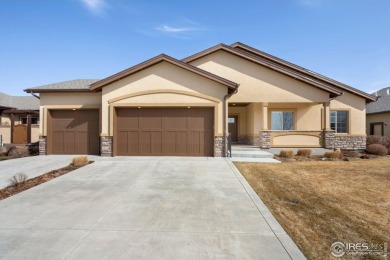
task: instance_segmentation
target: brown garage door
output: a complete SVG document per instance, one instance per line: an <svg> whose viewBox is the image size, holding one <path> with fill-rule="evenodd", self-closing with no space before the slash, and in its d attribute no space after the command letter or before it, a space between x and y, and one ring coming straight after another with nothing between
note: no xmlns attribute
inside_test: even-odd
<svg viewBox="0 0 390 260"><path fill-rule="evenodd" d="M47 144L48 154L88 154L99 155L99 110L50 110L48 114L48 131Z"/></svg>
<svg viewBox="0 0 390 260"><path fill-rule="evenodd" d="M213 108L116 108L115 126L116 125L114 138L117 155L145 155L198 156L213 156L213 133L214 115Z"/></svg>

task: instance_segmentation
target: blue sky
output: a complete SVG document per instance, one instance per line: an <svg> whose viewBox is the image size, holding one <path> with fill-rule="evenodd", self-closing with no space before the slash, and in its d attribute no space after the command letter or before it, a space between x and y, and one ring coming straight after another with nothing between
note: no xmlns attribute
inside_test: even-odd
<svg viewBox="0 0 390 260"><path fill-rule="evenodd" d="M16 95L24 95L23 89L31 87L79 78L103 78L127 68L161 53L165 53L177 58L182 58L222 42L228 44L239 41L286 60L368 92L371 92L390 85L390 1L386 0L236 0L198 0L194 1L178 0L54 0L2 0L0 4L0 92Z"/></svg>

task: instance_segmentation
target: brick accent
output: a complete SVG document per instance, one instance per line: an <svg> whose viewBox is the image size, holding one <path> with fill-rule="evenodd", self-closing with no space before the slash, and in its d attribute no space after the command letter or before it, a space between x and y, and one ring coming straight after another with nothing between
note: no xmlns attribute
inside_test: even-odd
<svg viewBox="0 0 390 260"><path fill-rule="evenodd" d="M113 137L111 136L103 136L101 137L100 138L100 148L101 156L105 157L109 157L113 156Z"/></svg>
<svg viewBox="0 0 390 260"><path fill-rule="evenodd" d="M226 157L227 151L227 139L225 139L225 143L223 142L224 138L223 136L215 136L214 139L214 157ZM225 148L226 146L226 150Z"/></svg>
<svg viewBox="0 0 390 260"><path fill-rule="evenodd" d="M46 155L47 153L47 137L45 136L39 136L39 155Z"/></svg>
<svg viewBox="0 0 390 260"><path fill-rule="evenodd" d="M259 141L258 143L261 149L267 149L271 148L271 132L269 131L260 131L259 137Z"/></svg>

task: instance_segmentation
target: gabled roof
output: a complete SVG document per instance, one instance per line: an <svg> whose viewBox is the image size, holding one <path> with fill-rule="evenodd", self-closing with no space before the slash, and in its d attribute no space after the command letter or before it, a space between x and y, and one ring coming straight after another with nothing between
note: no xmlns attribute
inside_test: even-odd
<svg viewBox="0 0 390 260"><path fill-rule="evenodd" d="M268 68L279 72L285 75L296 79L313 86L321 89L330 93L333 98L342 94L343 90L351 92L364 98L369 102L374 101L375 97L371 95L326 77L319 74L315 73L293 64L265 53L246 45L240 43L236 43L229 46L222 44L217 45L183 59L183 61L189 63L217 51L222 50Z"/></svg>
<svg viewBox="0 0 390 260"><path fill-rule="evenodd" d="M111 76L91 84L90 89L93 90L98 90L107 85L131 75L161 62L167 62L174 65L186 70L214 81L224 85L228 87L230 93L234 92L238 88L239 84L233 82L191 65L164 54L162 54L153 58L134 66L120 72Z"/></svg>
<svg viewBox="0 0 390 260"><path fill-rule="evenodd" d="M98 81L97 79L77 79L75 80L71 80L57 83L40 86L27 89L24 90L25 92L30 93L53 92L63 92L67 91L78 92L89 92L91 88L89 88L91 84Z"/></svg>
<svg viewBox="0 0 390 260"><path fill-rule="evenodd" d="M390 87L386 87L374 93L378 98L376 102L373 102L366 105L366 113L369 114L379 113L386 112L390 112Z"/></svg>
<svg viewBox="0 0 390 260"><path fill-rule="evenodd" d="M259 50L252 47L239 42L237 42L230 45L232 47L244 53L255 55L259 57L276 63L287 67L296 71L317 79L323 82L329 83L336 87L349 92L355 94L364 98L368 101L371 102L376 100L376 97L367 93L332 79L317 73L304 68L274 56Z"/></svg>
<svg viewBox="0 0 390 260"><path fill-rule="evenodd" d="M0 92L0 106L1 108L5 108L23 110L39 110L39 99L32 96L11 96Z"/></svg>

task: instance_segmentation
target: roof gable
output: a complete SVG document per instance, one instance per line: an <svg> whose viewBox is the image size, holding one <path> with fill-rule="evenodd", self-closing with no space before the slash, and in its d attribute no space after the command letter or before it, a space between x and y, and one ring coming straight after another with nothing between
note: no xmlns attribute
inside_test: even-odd
<svg viewBox="0 0 390 260"><path fill-rule="evenodd" d="M191 72L219 83L228 87L230 93L234 92L238 88L239 84L238 84L196 67L179 60L173 58L164 54L160 55L139 64L129 68L111 76L94 83L90 87L91 90L99 90L105 86L119 80L136 73L147 68L155 65L161 62L167 62L174 65Z"/></svg>
<svg viewBox="0 0 390 260"><path fill-rule="evenodd" d="M237 42L230 45L230 46L239 51L248 55L253 55L258 57L275 63L286 67L290 69L308 76L320 81L321 82L333 85L335 87L349 92L355 94L364 98L369 102L375 101L376 97L352 87L332 79L307 69L279 58L259 50L252 47L239 42Z"/></svg>

